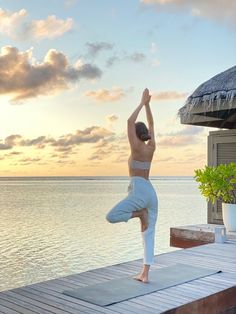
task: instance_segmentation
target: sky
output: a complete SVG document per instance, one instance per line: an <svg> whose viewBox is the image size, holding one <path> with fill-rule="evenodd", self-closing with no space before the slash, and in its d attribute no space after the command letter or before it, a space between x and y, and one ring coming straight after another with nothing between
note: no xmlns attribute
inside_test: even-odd
<svg viewBox="0 0 236 314"><path fill-rule="evenodd" d="M17 0L0 0L0 172L0 176L97 176L128 175L127 160L130 152L126 132L127 119L140 103L142 91L147 87L152 95L151 106L154 119L157 148L152 163L151 176L193 176L195 169L203 167L207 162L207 135L216 129L197 126L182 125L177 114L189 95L202 83L217 74L235 65L236 37L236 2L232 0L49 0L34 1ZM137 120L146 122L146 115L142 111Z"/></svg>

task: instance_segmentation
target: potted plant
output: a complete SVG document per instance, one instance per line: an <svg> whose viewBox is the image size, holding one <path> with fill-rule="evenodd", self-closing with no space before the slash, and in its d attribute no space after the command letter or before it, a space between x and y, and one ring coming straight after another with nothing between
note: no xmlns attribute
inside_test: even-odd
<svg viewBox="0 0 236 314"><path fill-rule="evenodd" d="M194 177L196 181L200 183L199 188L201 193L206 199L214 204L217 200L222 201L222 207L223 221L227 231L232 231L236 232L236 163L230 163L228 164L221 164L217 166L207 166L203 169L196 169Z"/></svg>

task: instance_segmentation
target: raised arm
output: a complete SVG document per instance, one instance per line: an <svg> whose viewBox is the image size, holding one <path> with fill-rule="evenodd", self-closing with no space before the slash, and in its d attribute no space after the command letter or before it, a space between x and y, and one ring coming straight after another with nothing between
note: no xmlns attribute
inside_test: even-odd
<svg viewBox="0 0 236 314"><path fill-rule="evenodd" d="M153 127L154 125L154 123L153 118L151 110L150 105L148 102L145 106L146 112L146 116L148 124L148 128Z"/></svg>
<svg viewBox="0 0 236 314"><path fill-rule="evenodd" d="M138 143L138 139L136 134L135 123L140 112L143 107L147 102L149 98L148 97L149 93L148 89L144 89L140 104L130 116L127 121L127 129L128 137L131 147L135 148L135 147Z"/></svg>
<svg viewBox="0 0 236 314"><path fill-rule="evenodd" d="M139 113L144 105L145 104L141 102L137 108L135 110L130 116L127 121L129 125L130 124L134 124L134 126L137 119Z"/></svg>
<svg viewBox="0 0 236 314"><path fill-rule="evenodd" d="M145 106L146 112L146 116L148 124L148 127L151 138L148 143L148 145L154 146L155 149L155 138L154 127L154 123L153 116L151 111L150 104L151 95L149 95L149 101L146 102Z"/></svg>

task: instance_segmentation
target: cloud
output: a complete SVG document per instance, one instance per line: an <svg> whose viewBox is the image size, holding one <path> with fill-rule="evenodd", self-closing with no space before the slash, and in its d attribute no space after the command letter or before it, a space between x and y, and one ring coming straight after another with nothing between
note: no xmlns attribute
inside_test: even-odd
<svg viewBox="0 0 236 314"><path fill-rule="evenodd" d="M80 77L86 79L96 79L101 77L102 73L102 72L98 67L91 64L84 64L77 68L77 73L73 73L79 78Z"/></svg>
<svg viewBox="0 0 236 314"><path fill-rule="evenodd" d="M121 59L117 56L112 56L111 58L110 56L106 62L106 66L109 67L110 67L117 63L121 61Z"/></svg>
<svg viewBox="0 0 236 314"><path fill-rule="evenodd" d="M34 139L22 139L19 144L21 145L19 146L34 146L39 149L43 149L44 148L46 144L50 143L54 140L50 139L48 139L44 136L40 136Z"/></svg>
<svg viewBox="0 0 236 314"><path fill-rule="evenodd" d="M7 153L7 156L12 156L21 155L22 153L23 152L14 151L12 153L11 151L8 155Z"/></svg>
<svg viewBox="0 0 236 314"><path fill-rule="evenodd" d="M172 100L183 99L187 97L188 93L184 92L170 91L162 91L164 92L154 93L152 96L152 100L164 100L162 101L168 100Z"/></svg>
<svg viewBox="0 0 236 314"><path fill-rule="evenodd" d="M84 143L96 143L100 140L110 136L114 133L104 128L96 126L92 126L87 128L83 130L78 130L73 134L69 134L62 136L57 140L51 140L51 142L52 146L61 147L65 147L83 144Z"/></svg>
<svg viewBox="0 0 236 314"><path fill-rule="evenodd" d="M36 157L38 158L25 157L27 158L23 158L19 160L19 161L23 163L27 163L28 165L28 163L37 162L41 160L41 158Z"/></svg>
<svg viewBox="0 0 236 314"><path fill-rule="evenodd" d="M17 146L22 148L31 146L33 148L38 148L39 144L43 148L49 149L50 148L53 150L45 162L42 162L42 156L37 156L33 158L29 157L26 157L16 160L15 166L19 165L26 166L31 164L44 165L46 161L48 163L53 157L53 164L58 163L60 166L76 164L71 158L74 154L78 154L77 147L83 144L93 144L92 148L96 150L92 155L86 158L94 163L105 158L104 153L109 157L109 152L117 151L111 142L117 141L114 132L98 126L92 126L82 130L78 130L73 133L63 135L57 138L42 136L30 139L19 135L11 135L5 138L4 143L0 143L0 149L12 149ZM0 157L1 160L7 157L13 157L23 153L23 152L10 152ZM12 146L7 147L6 141L11 142ZM54 159L58 157L58 160Z"/></svg>
<svg viewBox="0 0 236 314"><path fill-rule="evenodd" d="M92 126L82 130L78 130L74 133L70 133L65 135L63 135L58 138L48 137L44 136L40 136L32 139L26 138L18 134L16 135L11 135L5 138L4 142L0 143L0 150L6 150L11 149L15 147L33 147L42 149L46 147L52 147L56 152L64 154L64 156L67 154L73 154L72 149L82 144L93 144L98 143L104 140L108 143L113 140L114 133L113 132L102 127L96 126Z"/></svg>
<svg viewBox="0 0 236 314"><path fill-rule="evenodd" d="M107 145L106 147L100 148L93 152L88 158L88 160L96 162L96 161L100 161L105 159L109 157L110 157L111 153L114 153L110 150L109 149Z"/></svg>
<svg viewBox="0 0 236 314"><path fill-rule="evenodd" d="M143 53L139 52L135 52L129 53L125 51L119 53L117 52L112 56L111 56L107 59L106 64L109 67L115 64L115 63L127 61L130 62L139 63L145 61L146 57ZM113 49L115 45L108 42L87 42L86 44L87 50L87 54L85 55L94 58L98 56L102 51L109 50L113 50Z"/></svg>
<svg viewBox="0 0 236 314"><path fill-rule="evenodd" d="M47 155L49 151L49 158L67 159L71 160L71 158L74 154L78 154L78 148L84 144L89 144L92 151L88 158L93 163L99 162L108 158L113 162L127 162L130 151L126 132L121 134L117 134L105 128L98 126L91 126L84 129L78 130L72 133L62 135L58 137L45 136L43 135L32 138L26 138L19 134L14 134L6 137L5 140L0 142L0 150L8 152L4 156L4 158L11 158L17 157L24 152L23 148L31 147L37 149L46 149ZM170 148L185 147L200 143L202 139L201 134L204 129L203 127L199 127L186 126L186 127L175 132L157 135L157 147ZM40 161L34 160L22 160L25 158L21 158L20 162L24 165ZM116 121L118 117L114 114L109 116L111 121ZM171 161L170 157L166 156L170 159L157 159L157 161L162 162ZM191 150L190 153L186 152L186 158L192 155ZM21 147L21 152L16 152L17 147ZM33 158L42 158L41 156L37 155Z"/></svg>
<svg viewBox="0 0 236 314"><path fill-rule="evenodd" d="M146 60L146 56L142 53L140 52L136 52L129 54L127 52L123 52L123 54L119 55L115 55L108 58L106 62L106 66L109 67L110 67L116 64L116 63L125 62L129 62L140 63Z"/></svg>
<svg viewBox="0 0 236 314"><path fill-rule="evenodd" d="M68 18L65 20L59 19L54 15L49 16L44 20L36 20L28 21L26 20L28 15L27 11L24 9L14 12L6 11L0 8L0 33L9 37L15 40L38 39L36 40L47 38L52 39L61 36L65 33L72 29L74 23L72 18Z"/></svg>
<svg viewBox="0 0 236 314"><path fill-rule="evenodd" d="M30 139L23 139L23 137L22 136L18 134L14 134L7 137L5 139L4 143L0 143L0 149L4 149L5 146L6 148L5 149L10 149L16 146L35 146L38 148L44 148L45 144L51 142L51 140L46 139L46 137L45 136L41 136L37 138L29 140ZM20 152L11 152L13 153L9 153L10 156L10 154L15 155L20 154Z"/></svg>
<svg viewBox="0 0 236 314"><path fill-rule="evenodd" d="M12 38L12 37L15 38L16 36L16 32L18 32L26 17L27 15L27 11L24 9L22 9L17 12L12 13L9 11L4 11L1 7L0 10L0 33L1 33Z"/></svg>
<svg viewBox="0 0 236 314"><path fill-rule="evenodd" d="M20 141L22 137L20 135L16 134L12 135L11 135L5 138L4 143L0 143L0 150L5 150L12 149L14 146L19 145Z"/></svg>
<svg viewBox="0 0 236 314"><path fill-rule="evenodd" d="M182 136L187 135L187 136L191 135L195 135L201 133L205 131L205 129L204 127L196 126L187 125L182 128L182 129L174 131L174 132L163 133L159 133L158 136Z"/></svg>
<svg viewBox="0 0 236 314"><path fill-rule="evenodd" d="M89 91L85 93L85 96L92 98L99 102L111 102L118 101L124 97L125 97L126 92L120 88L113 88L112 90L102 89L95 91Z"/></svg>
<svg viewBox="0 0 236 314"><path fill-rule="evenodd" d="M113 114L106 116L106 120L110 123L113 123L118 120L119 117L117 115Z"/></svg>
<svg viewBox="0 0 236 314"><path fill-rule="evenodd" d="M24 36L35 39L39 40L42 39L47 38L51 39L62 36L65 33L72 29L73 25L73 19L69 18L65 19L67 20L57 19L58 18L54 15L50 15L52 16L48 16L46 20L34 20L24 26Z"/></svg>
<svg viewBox="0 0 236 314"><path fill-rule="evenodd" d="M182 130L178 130L178 131L165 134L159 134L157 140L157 146L171 147L174 146L183 146L192 145L200 142L200 139L198 135L202 133L204 131L204 127L185 126Z"/></svg>
<svg viewBox="0 0 236 314"><path fill-rule="evenodd" d="M58 160L56 163L61 167L69 165L75 165L76 163L76 162L72 160L73 161L67 160Z"/></svg>
<svg viewBox="0 0 236 314"><path fill-rule="evenodd" d="M191 155L188 156L186 155L185 154L183 158L175 158L174 162L177 164L185 165L187 164L191 164L202 163L202 165L203 167L206 163L206 158L207 158L206 154L196 154L196 152L195 150L191 150Z"/></svg>
<svg viewBox="0 0 236 314"><path fill-rule="evenodd" d="M117 162L123 162L128 160L129 150L130 152L127 136L127 134L123 135L116 134L106 139L101 140L92 147L95 149L94 151L89 158L94 162L103 160L109 157L112 161Z"/></svg>
<svg viewBox="0 0 236 314"><path fill-rule="evenodd" d="M196 126L188 126L184 127L184 128L180 130L175 132L175 135L187 135L187 136L191 135L195 135L201 133L205 130L204 127Z"/></svg>
<svg viewBox="0 0 236 314"><path fill-rule="evenodd" d="M90 42L86 43L86 44L88 51L88 55L93 56L91 57L96 57L101 51L106 50L112 50L114 46L114 45L107 42L93 42L95 43Z"/></svg>
<svg viewBox="0 0 236 314"><path fill-rule="evenodd" d="M140 2L145 5L155 5L159 10L162 9L182 11L185 10L189 11L192 15L197 16L201 16L206 18L210 20L213 20L217 22L224 22L232 26L236 26L236 2L233 0L224 1L220 0L211 1L213 0L141 0Z"/></svg>
<svg viewBox="0 0 236 314"><path fill-rule="evenodd" d="M122 153L118 154L118 155L114 160L114 162L119 163L127 163L129 155L128 149L127 152Z"/></svg>
<svg viewBox="0 0 236 314"><path fill-rule="evenodd" d="M88 160L92 160L90 161L96 160L94 161L102 160L108 157L109 157L108 151L106 150L100 149L96 151L97 152L92 154L92 155L88 157Z"/></svg>
<svg viewBox="0 0 236 314"><path fill-rule="evenodd" d="M157 145L160 146L164 146L168 147L175 146L182 146L191 145L197 142L196 141L192 136L167 136L165 137L164 137L159 140Z"/></svg>
<svg viewBox="0 0 236 314"><path fill-rule="evenodd" d="M15 146L16 145L18 144L22 137L20 136L22 135L16 134L12 135L11 135L5 138L5 144L11 147Z"/></svg>
<svg viewBox="0 0 236 314"><path fill-rule="evenodd" d="M198 154L197 155L195 151L192 151L190 155L186 156L186 157L187 162L192 162L201 161L205 161L207 156L205 155L207 154L201 154L203 153Z"/></svg>
<svg viewBox="0 0 236 314"><path fill-rule="evenodd" d="M12 146L2 143L0 143L0 150L7 150L12 148Z"/></svg>
<svg viewBox="0 0 236 314"><path fill-rule="evenodd" d="M102 71L97 67L91 64L86 64L74 66L70 64L66 56L61 52L59 52L54 49L49 50L41 63L33 60L33 50L31 49L21 52L16 48L11 46L6 46L1 49L0 60L0 95L12 95L11 101L17 101L28 98L36 97L42 95L54 94L59 91L69 88L69 84L80 80L81 79L96 79L101 77Z"/></svg>
<svg viewBox="0 0 236 314"><path fill-rule="evenodd" d="M134 62L137 63L143 62L146 58L146 56L142 53L136 52L134 53L133 53L129 55L126 56L126 59Z"/></svg>

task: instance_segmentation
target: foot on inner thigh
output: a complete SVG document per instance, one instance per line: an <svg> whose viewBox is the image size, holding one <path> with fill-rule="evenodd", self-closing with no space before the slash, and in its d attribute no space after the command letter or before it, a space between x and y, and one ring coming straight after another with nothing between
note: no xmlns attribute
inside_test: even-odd
<svg viewBox="0 0 236 314"><path fill-rule="evenodd" d="M148 227L148 210L145 208L141 210L142 214L140 216L141 227L141 231L144 232Z"/></svg>

